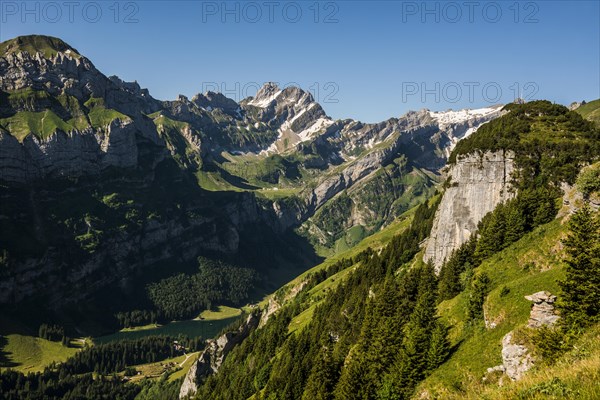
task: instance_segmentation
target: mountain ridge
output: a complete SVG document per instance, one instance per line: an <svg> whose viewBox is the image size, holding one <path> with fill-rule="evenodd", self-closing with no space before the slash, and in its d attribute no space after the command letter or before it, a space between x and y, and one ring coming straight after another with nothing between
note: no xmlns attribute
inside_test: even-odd
<svg viewBox="0 0 600 400"><path fill-rule="evenodd" d="M127 83L116 77L106 77L83 56L76 59L60 51L50 59L24 51L18 55L7 54L0 58L0 96L7 100L5 109L0 108L0 123L5 151L0 153L0 178L23 183L66 175L97 174L109 168L143 168L141 161L154 165L170 155L185 170L195 174L203 189L222 191L250 191L268 199L282 197L274 189L283 189L299 193L289 196L288 206L277 200L273 206L285 229L303 223L327 202L346 189L371 182L380 166L394 164L395 176L423 169L437 173L455 142L502 113L499 107L449 113L413 112L375 124L367 124L359 121L331 119L309 93L295 87L281 88L267 82L255 96L237 103L218 93L197 94L191 100L184 96L172 101L158 101L135 82ZM361 204L344 222L346 228L361 225L369 206ZM329 233L320 228L325 239L314 239L327 244L339 239L341 231ZM409 164L401 174L395 159L403 155L408 157ZM395 190L387 207L400 198L409 186L403 183L405 189ZM381 222L367 223L367 233L379 229ZM398 215L408 207L404 205L392 215ZM352 202L365 202L354 195ZM379 182L377 190L387 191ZM307 226L302 231L311 232L315 230Z"/></svg>

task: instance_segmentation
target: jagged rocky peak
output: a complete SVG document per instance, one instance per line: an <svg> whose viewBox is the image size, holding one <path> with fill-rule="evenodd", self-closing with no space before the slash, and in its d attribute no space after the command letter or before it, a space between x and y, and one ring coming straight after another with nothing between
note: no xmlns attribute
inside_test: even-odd
<svg viewBox="0 0 600 400"><path fill-rule="evenodd" d="M0 116L3 120L3 129L0 134L0 179L17 182L27 182L49 177L95 174L109 167L136 167L138 160L138 141L147 141L162 147L162 142L153 124L141 114L154 112L162 106L136 83L127 83L116 77L108 78L94 67L90 61L60 39L44 36L24 36L0 43L0 90L4 92L0 112ZM53 121L49 124L23 124L22 120L35 121ZM159 160L163 156L160 149L155 154ZM32 112L37 114L22 114L22 112Z"/></svg>
<svg viewBox="0 0 600 400"><path fill-rule="evenodd" d="M447 144L445 147L445 156L448 157L458 141L467 137L474 133L481 125L491 120L500 116L504 113L502 104L476 109L449 110L437 112L426 110L432 118L439 126L445 137L444 140L447 140Z"/></svg>
<svg viewBox="0 0 600 400"><path fill-rule="evenodd" d="M207 93L200 93L196 95L192 98L192 103L194 103L197 107L206 109L208 111L212 111L212 109L220 109L228 113L232 113L238 111L240 107L237 102L227 97L221 93L210 91L205 92Z"/></svg>
<svg viewBox="0 0 600 400"><path fill-rule="evenodd" d="M450 110L438 112L427 110L432 117L438 121L440 125L445 125L455 123L460 123L469 120L476 119L499 113L503 106L501 105L494 105L494 106L475 109Z"/></svg>
<svg viewBox="0 0 600 400"><path fill-rule="evenodd" d="M277 97L282 91L275 82L267 82L259 89L255 97L250 99L246 104L258 107L266 107L270 105Z"/></svg>
<svg viewBox="0 0 600 400"><path fill-rule="evenodd" d="M273 106L278 109L286 108L291 106L296 109L303 109L309 107L317 107L325 114L321 107L314 99L311 93L304 90L298 87L292 86L281 89L276 83L268 82L263 85L258 91L255 97L244 101L244 104L261 108L269 108Z"/></svg>
<svg viewBox="0 0 600 400"><path fill-rule="evenodd" d="M117 76L114 75L107 78L119 87L119 88L132 94L137 96L146 97L150 96L148 89L144 88L141 88L137 81L129 82L124 81Z"/></svg>
<svg viewBox="0 0 600 400"><path fill-rule="evenodd" d="M87 91L93 91L98 89L94 83L98 80L97 76L101 75L90 61L60 39L42 36L24 36L0 43L0 90L13 91L28 88L39 90L45 90L52 94L57 95L68 89L76 94L81 94L83 88L79 87L75 83L85 77L90 87Z"/></svg>

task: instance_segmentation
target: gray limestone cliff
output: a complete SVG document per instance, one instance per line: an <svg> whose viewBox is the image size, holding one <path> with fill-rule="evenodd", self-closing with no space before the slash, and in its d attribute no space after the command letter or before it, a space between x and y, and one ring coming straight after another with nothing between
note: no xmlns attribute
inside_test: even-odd
<svg viewBox="0 0 600 400"><path fill-rule="evenodd" d="M214 340L208 340L206 347L199 357L193 364L185 377L181 387L179 397L183 398L194 395L198 388L198 383L208 376L217 372L228 354L234 347L248 337L252 330L256 329L260 321L260 315L257 313L251 313L248 317L236 331L228 332L225 333Z"/></svg>
<svg viewBox="0 0 600 400"><path fill-rule="evenodd" d="M436 214L433 227L425 248L424 261L432 261L438 272L445 260L477 230L477 225L486 214L494 210L497 205L513 197L515 193L510 190L511 175L514 169L514 154L510 152L489 152L482 154L471 154L459 159L449 170L449 185L443 195L442 200Z"/></svg>

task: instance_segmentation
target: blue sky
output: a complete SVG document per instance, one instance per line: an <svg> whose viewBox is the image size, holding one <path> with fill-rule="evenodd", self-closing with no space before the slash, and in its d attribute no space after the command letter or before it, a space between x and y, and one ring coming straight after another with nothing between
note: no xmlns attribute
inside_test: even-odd
<svg viewBox="0 0 600 400"><path fill-rule="evenodd" d="M46 34L62 38L89 58L105 74L137 81L159 99L174 99L179 93L190 97L198 92L218 88L236 100L255 93L257 86L267 81L275 81L282 85L297 84L313 93L329 115L335 118L354 118L369 122L379 121L417 109L445 110L451 108L480 107L512 101L516 94L531 99L543 98L564 104L583 99L592 100L600 97L600 1L431 1L251 1L240 2L204 1L74 1L70 7L64 2L25 2L1 0L0 5L0 41L26 34Z"/></svg>

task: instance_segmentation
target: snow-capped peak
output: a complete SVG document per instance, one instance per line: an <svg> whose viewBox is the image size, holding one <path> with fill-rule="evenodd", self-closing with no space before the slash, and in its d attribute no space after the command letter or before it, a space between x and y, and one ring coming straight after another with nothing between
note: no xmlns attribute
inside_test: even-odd
<svg viewBox="0 0 600 400"><path fill-rule="evenodd" d="M259 90L254 98L247 103L250 105L263 108L267 107L270 104L283 92L275 83L268 82Z"/></svg>

